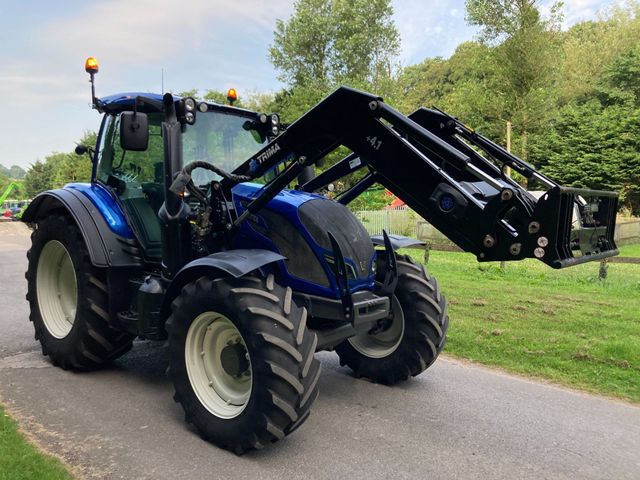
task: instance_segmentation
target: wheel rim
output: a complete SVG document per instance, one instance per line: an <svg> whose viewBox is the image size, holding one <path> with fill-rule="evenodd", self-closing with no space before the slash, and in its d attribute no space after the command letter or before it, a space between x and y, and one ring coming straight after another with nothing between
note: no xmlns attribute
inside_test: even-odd
<svg viewBox="0 0 640 480"><path fill-rule="evenodd" d="M252 387L252 369L245 342L236 326L225 316L216 312L205 312L194 320L188 330L185 347L185 359L189 381L201 404L211 413L218 417L227 419L236 417L244 410L249 401ZM238 363L231 366L228 363ZM233 366L237 367L232 371Z"/></svg>
<svg viewBox="0 0 640 480"><path fill-rule="evenodd" d="M67 336L73 327L75 320L77 305L77 281L74 266L68 251L62 243L56 240L50 240L41 251L38 263L36 279L36 285L38 305L41 317L48 332L56 338L61 339Z"/></svg>
<svg viewBox="0 0 640 480"><path fill-rule="evenodd" d="M394 352L400 344L402 340L404 332L404 314L401 305L394 294L392 303L393 307L393 317L392 322L388 329L375 334L363 333L350 338L348 340L353 348L363 355L370 358L382 358L387 356Z"/></svg>

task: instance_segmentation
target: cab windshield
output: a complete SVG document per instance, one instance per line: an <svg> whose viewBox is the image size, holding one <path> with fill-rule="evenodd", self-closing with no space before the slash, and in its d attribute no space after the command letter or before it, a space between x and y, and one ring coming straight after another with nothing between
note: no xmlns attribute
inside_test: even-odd
<svg viewBox="0 0 640 480"><path fill-rule="evenodd" d="M206 161L230 173L247 160L265 145L266 139L262 133L256 129L251 119L218 111L210 111L205 113L198 113L195 125L187 125L183 137L183 161L185 165L194 161ZM192 174L193 181L197 185L202 185L211 181L220 179L215 173L203 169L195 169Z"/></svg>
<svg viewBox="0 0 640 480"><path fill-rule="evenodd" d="M182 138L183 148L183 165L195 161L205 161L230 172L247 160L265 145L266 139L253 125L251 118L231 114L214 110L198 114L195 125L186 125ZM115 177L130 187L140 184L163 182L163 142L160 125L164 119L164 114L151 112L148 116L149 124L149 143L146 151L123 151L120 145L120 119L118 115L109 115L104 124L99 149L99 160L96 178L107 184L109 177ZM192 175L195 185L202 185L220 178L212 172L202 169L196 169Z"/></svg>

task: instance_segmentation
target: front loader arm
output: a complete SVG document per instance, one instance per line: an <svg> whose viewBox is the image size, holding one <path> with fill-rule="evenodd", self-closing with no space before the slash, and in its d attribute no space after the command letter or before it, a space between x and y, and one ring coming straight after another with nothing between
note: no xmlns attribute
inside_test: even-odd
<svg viewBox="0 0 640 480"><path fill-rule="evenodd" d="M556 268L606 257L617 254L613 237L617 197L616 193L569 189L558 185L521 160L439 111L420 109L407 118L387 105L378 97L342 86L313 108L234 172L257 178L282 163L288 166L267 185L239 218L238 222L257 211L294 179L304 166L310 166L342 144L354 152L300 188L313 191L335 180L362 168L369 170L364 178L338 199L346 204L375 182L387 188L464 250L476 254L480 261L511 260L535 257ZM497 164L507 165L544 185L547 192L538 200L512 179L505 176ZM583 232L578 236L572 230L574 206L578 207ZM473 146L482 150L491 160L480 154Z"/></svg>

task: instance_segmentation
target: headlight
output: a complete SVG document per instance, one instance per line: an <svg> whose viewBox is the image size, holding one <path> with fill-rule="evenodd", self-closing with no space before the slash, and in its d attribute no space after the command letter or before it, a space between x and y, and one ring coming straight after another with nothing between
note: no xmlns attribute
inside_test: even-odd
<svg viewBox="0 0 640 480"><path fill-rule="evenodd" d="M188 112L192 112L194 111L196 107L196 103L194 99L190 97L188 97L184 100L185 110Z"/></svg>
<svg viewBox="0 0 640 480"><path fill-rule="evenodd" d="M260 123L265 124L266 124L268 119L267 115L263 113L264 114L260 114L259 119Z"/></svg>
<svg viewBox="0 0 640 480"><path fill-rule="evenodd" d="M195 118L194 114L190 111L185 114L185 119L188 124L193 124L195 120Z"/></svg>
<svg viewBox="0 0 640 480"><path fill-rule="evenodd" d="M271 124L274 126L278 126L280 122L277 114L272 114L271 117Z"/></svg>
<svg viewBox="0 0 640 480"><path fill-rule="evenodd" d="M201 102L198 106L198 110L203 113L207 112L208 110L208 106L206 102Z"/></svg>
<svg viewBox="0 0 640 480"><path fill-rule="evenodd" d="M274 135L278 135L279 131L278 127L277 126L273 126L271 130L273 134Z"/></svg>

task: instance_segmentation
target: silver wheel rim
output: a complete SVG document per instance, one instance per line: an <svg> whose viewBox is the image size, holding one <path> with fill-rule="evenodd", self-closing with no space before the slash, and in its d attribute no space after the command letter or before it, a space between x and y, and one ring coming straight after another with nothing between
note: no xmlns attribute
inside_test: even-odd
<svg viewBox="0 0 640 480"><path fill-rule="evenodd" d="M185 360L188 378L193 389L201 404L211 413L220 418L228 419L236 417L245 409L251 395L252 383L252 371L250 362L247 370L237 376L230 375L222 365L222 352L226 347L239 344L247 351L245 342L236 326L225 316L216 312L205 312L198 316L191 324L188 331L185 346Z"/></svg>
<svg viewBox="0 0 640 480"><path fill-rule="evenodd" d="M61 339L67 336L73 327L75 320L77 305L77 281L74 266L68 251L62 243L56 240L49 240L41 251L37 266L36 285L37 300L40 314L46 329L53 337Z"/></svg>
<svg viewBox="0 0 640 480"><path fill-rule="evenodd" d="M371 358L383 358L393 353L401 343L404 333L404 314L399 302L394 294L393 299L393 318L392 323L388 329L375 334L363 333L350 338L348 340L352 347L364 356Z"/></svg>

